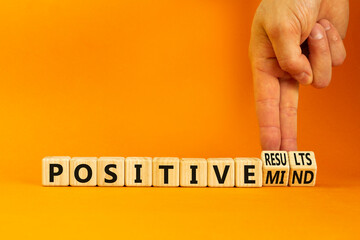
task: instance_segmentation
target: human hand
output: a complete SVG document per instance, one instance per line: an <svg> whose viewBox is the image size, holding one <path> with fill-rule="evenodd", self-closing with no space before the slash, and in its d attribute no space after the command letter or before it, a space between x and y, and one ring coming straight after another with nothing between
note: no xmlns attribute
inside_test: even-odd
<svg viewBox="0 0 360 240"><path fill-rule="evenodd" d="M252 67L257 114L260 130L260 137L263 150L284 150L288 151L297 149L297 126L298 84L311 84L317 88L323 88L329 85L331 78L332 66L337 66L342 64L346 56L345 48L342 40L345 36L349 17L349 0L263 0L257 10L253 20L249 50L249 55ZM301 45L307 40L309 54L308 58L302 51Z"/></svg>

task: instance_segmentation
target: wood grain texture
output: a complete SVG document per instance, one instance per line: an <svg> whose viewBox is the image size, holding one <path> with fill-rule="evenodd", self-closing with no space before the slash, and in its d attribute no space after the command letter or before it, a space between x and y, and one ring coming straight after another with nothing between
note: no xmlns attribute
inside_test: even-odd
<svg viewBox="0 0 360 240"><path fill-rule="evenodd" d="M234 187L235 183L235 173L234 160L231 158L209 158L208 160L207 158L208 168L208 186L211 187Z"/></svg>
<svg viewBox="0 0 360 240"><path fill-rule="evenodd" d="M70 185L73 186L96 186L97 182L97 158L95 157L73 157L70 161ZM77 180L75 174L78 173L78 177L80 178ZM77 181L80 180L85 182L83 182Z"/></svg>
<svg viewBox="0 0 360 240"><path fill-rule="evenodd" d="M125 160L125 185L128 186L152 186L152 158L150 157L127 157Z"/></svg>
<svg viewBox="0 0 360 240"><path fill-rule="evenodd" d="M206 187L207 185L207 162L205 158L182 158L180 161L180 186L185 187Z"/></svg>
<svg viewBox="0 0 360 240"><path fill-rule="evenodd" d="M72 157L66 156L51 156L43 158L42 163L42 185L45 186L68 186L70 182L69 177L69 162L71 158Z"/></svg>
<svg viewBox="0 0 360 240"><path fill-rule="evenodd" d="M289 164L288 153L285 151L262 151L261 155L261 159L263 164L263 186L286 186L288 185L289 173Z"/></svg>
<svg viewBox="0 0 360 240"><path fill-rule="evenodd" d="M100 157L97 161L97 185L100 186L124 186L124 180L125 176L124 171L124 157Z"/></svg>
<svg viewBox="0 0 360 240"><path fill-rule="evenodd" d="M238 187L262 187L262 162L260 159L256 158L236 158L234 159L235 163L235 186Z"/></svg>
<svg viewBox="0 0 360 240"><path fill-rule="evenodd" d="M153 186L162 187L175 187L179 186L179 158L173 157L155 157L153 160Z"/></svg>
<svg viewBox="0 0 360 240"><path fill-rule="evenodd" d="M316 181L317 167L315 156L314 152L310 151L290 151L289 154L290 171L289 184L291 186L315 186Z"/></svg>

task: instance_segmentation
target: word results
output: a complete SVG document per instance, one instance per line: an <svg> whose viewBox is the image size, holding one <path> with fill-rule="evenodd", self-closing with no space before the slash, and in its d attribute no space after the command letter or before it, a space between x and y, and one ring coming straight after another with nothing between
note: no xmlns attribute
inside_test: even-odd
<svg viewBox="0 0 360 240"><path fill-rule="evenodd" d="M57 156L45 157L42 162L42 182L44 186L112 186L165 187L249 187L276 186L315 186L317 167L314 152L310 151L263 151L260 158L192 158L160 157L151 158L147 157L75 157Z"/></svg>

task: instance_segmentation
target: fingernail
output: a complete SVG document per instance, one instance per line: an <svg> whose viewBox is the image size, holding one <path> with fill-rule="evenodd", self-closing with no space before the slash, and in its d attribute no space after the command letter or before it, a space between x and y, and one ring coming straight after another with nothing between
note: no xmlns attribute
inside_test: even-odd
<svg viewBox="0 0 360 240"><path fill-rule="evenodd" d="M330 30L331 27L329 22L327 21L322 21L322 24L321 24L324 28L326 31Z"/></svg>
<svg viewBox="0 0 360 240"><path fill-rule="evenodd" d="M295 75L294 74L294 78L298 79L296 80L303 79L305 75L305 72L302 72L302 73Z"/></svg>
<svg viewBox="0 0 360 240"><path fill-rule="evenodd" d="M320 40L321 39L324 37L323 34L323 33L319 27L317 26L315 26L312 30L310 34L310 36L314 39Z"/></svg>
<svg viewBox="0 0 360 240"><path fill-rule="evenodd" d="M299 74L293 76L299 83L304 84L309 84L309 75L305 72L303 72Z"/></svg>

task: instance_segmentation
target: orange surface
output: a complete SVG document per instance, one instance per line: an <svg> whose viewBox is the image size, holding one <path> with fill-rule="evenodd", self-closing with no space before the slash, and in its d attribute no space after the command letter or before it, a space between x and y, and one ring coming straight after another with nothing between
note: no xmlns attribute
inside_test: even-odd
<svg viewBox="0 0 360 240"><path fill-rule="evenodd" d="M250 68L247 53L251 21L259 1L131 1L68 1L40 0L24 1L2 0L0 4L0 187L0 233L2 239L47 237L45 239L88 238L149 239L153 238L184 239L195 237L213 239L260 237L293 239L302 237L336 239L359 238L360 212L360 185L358 152L360 132L360 83L359 79L360 39L360 2L351 1L350 24L346 42L348 57L344 65L335 69L331 86L323 91L309 87L301 87L299 117L299 150L315 150L318 166L317 188L206 189L112 188L41 188L41 159L47 155L96 156L155 156L210 157L260 156L260 151Z"/></svg>

